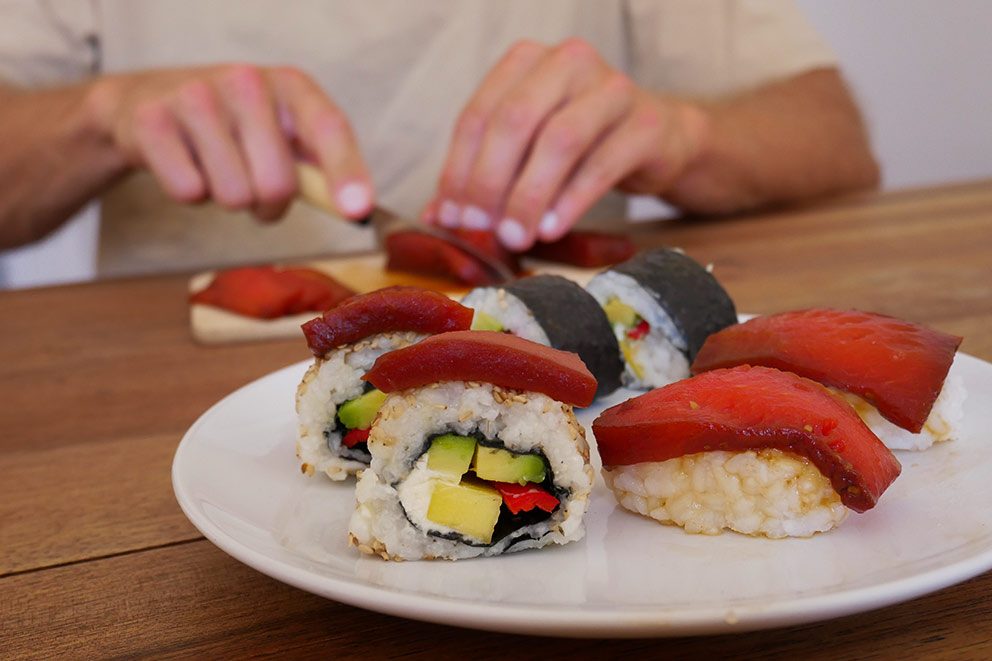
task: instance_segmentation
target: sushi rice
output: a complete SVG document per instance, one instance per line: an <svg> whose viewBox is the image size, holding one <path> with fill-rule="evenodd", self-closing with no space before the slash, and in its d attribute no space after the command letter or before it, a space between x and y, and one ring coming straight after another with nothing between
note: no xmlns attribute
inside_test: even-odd
<svg viewBox="0 0 992 661"><path fill-rule="evenodd" d="M687 532L714 535L726 529L749 535L773 538L804 537L829 530L843 522L849 512L828 480L807 458L774 449L740 451L713 451L688 455L661 462L648 462L603 469L604 480L622 506L629 510L665 523L683 527Z"/></svg>
<svg viewBox="0 0 992 661"><path fill-rule="evenodd" d="M538 393L511 391L486 383L446 382L389 394L368 438L373 463L361 474L356 487L356 508L351 518L349 539L360 551L394 560L433 559L455 559L489 556L575 541L584 535L582 519L589 503L593 475L583 428L576 419L571 407ZM426 454L429 438L441 433L477 434L517 453L540 452L546 457L561 503L547 520L519 528L489 545L462 536L426 518L434 481L448 477L428 469Z"/></svg>
<svg viewBox="0 0 992 661"><path fill-rule="evenodd" d="M838 395L850 404L866 424L890 450L926 450L936 443L955 439L964 416L964 402L967 396L967 391L961 378L957 375L950 375L945 381L928 417L919 433L915 433L894 424L882 416L875 407L857 395L831 388L831 391Z"/></svg>
<svg viewBox="0 0 992 661"><path fill-rule="evenodd" d="M323 473L332 480L340 481L368 466L368 456L341 445L341 432L335 430L338 405L362 395L366 384L361 379L379 356L386 352L421 341L426 335L408 332L375 334L357 343L337 348L322 358L317 358L307 371L297 390L296 405L299 422L299 431L296 453L301 462L301 472L308 475Z"/></svg>
<svg viewBox="0 0 992 661"><path fill-rule="evenodd" d="M548 346L551 344L547 335L527 305L513 294L501 288L488 288L484 287L474 289L467 294L461 302L466 306L485 314L499 321L503 328L522 338Z"/></svg>
<svg viewBox="0 0 992 661"><path fill-rule="evenodd" d="M688 344L686 339L678 330L669 315L653 296L632 277L613 271L606 271L592 279L587 286L587 291L594 296L601 306L615 298L636 311L638 315L650 325L650 332L639 340L632 340L626 337L626 328L621 324L612 324L618 341L628 347L624 360L623 384L629 388L642 390L663 386L689 376Z"/></svg>

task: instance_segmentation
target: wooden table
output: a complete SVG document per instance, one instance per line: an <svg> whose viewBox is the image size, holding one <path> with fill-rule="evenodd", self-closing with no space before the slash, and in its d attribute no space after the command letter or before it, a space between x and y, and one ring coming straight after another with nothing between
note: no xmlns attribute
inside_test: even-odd
<svg viewBox="0 0 992 661"><path fill-rule="evenodd" d="M738 635L664 640L588 641L515 637L405 621L321 599L262 576L219 551L188 523L173 498L169 466L180 435L211 403L250 380L307 355L302 340L205 349L189 340L183 276L165 276L0 294L0 657L197 656L303 653L342 656L412 655L545 657L566 654L850 657L865 658L898 653L933 658L992 657L992 572L910 603L814 625ZM711 261L741 310L760 313L814 305L863 308L910 318L965 337L962 350L992 361L992 182L853 198L800 209L729 220L650 223L633 232L642 245L678 244L701 261Z"/></svg>

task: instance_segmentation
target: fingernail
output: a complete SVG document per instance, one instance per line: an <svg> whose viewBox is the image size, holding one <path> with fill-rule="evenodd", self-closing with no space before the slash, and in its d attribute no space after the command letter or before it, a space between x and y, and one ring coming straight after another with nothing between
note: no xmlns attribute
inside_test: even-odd
<svg viewBox="0 0 992 661"><path fill-rule="evenodd" d="M522 224L513 219L504 219L498 226L496 232L501 243L506 247L512 249L524 249L526 242L526 232Z"/></svg>
<svg viewBox="0 0 992 661"><path fill-rule="evenodd" d="M459 220L461 215L458 205L448 200L446 200L441 203L438 213L438 218L441 225L450 228L459 226Z"/></svg>
<svg viewBox="0 0 992 661"><path fill-rule="evenodd" d="M548 238L554 235L558 228L559 224L559 220L557 214L553 211L547 211L542 217L539 223L539 233L542 238Z"/></svg>
<svg viewBox="0 0 992 661"><path fill-rule="evenodd" d="M492 221L490 217L486 212L479 208L474 206L467 206L464 211L461 219L462 223L466 228L480 230L485 230L490 229L492 225Z"/></svg>
<svg viewBox="0 0 992 661"><path fill-rule="evenodd" d="M338 191L336 199L339 209L346 214L357 216L366 213L371 205L371 195L368 187L361 183L353 182L344 185Z"/></svg>

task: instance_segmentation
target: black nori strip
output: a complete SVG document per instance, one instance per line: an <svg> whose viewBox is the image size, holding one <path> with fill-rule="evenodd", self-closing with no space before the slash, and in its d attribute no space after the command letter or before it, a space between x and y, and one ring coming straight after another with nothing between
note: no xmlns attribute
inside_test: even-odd
<svg viewBox="0 0 992 661"><path fill-rule="evenodd" d="M553 348L573 352L579 355L597 381L597 396L605 396L619 388L624 367L620 357L620 348L607 317L595 298L579 285L563 277L555 275L538 275L519 279L506 286L505 290L515 296L528 307L537 322L544 330Z"/></svg>
<svg viewBox="0 0 992 661"><path fill-rule="evenodd" d="M629 276L648 292L667 313L687 344L687 357L691 363L709 335L737 322L737 315L733 301L714 276L695 260L681 252L666 247L643 252L610 270Z"/></svg>

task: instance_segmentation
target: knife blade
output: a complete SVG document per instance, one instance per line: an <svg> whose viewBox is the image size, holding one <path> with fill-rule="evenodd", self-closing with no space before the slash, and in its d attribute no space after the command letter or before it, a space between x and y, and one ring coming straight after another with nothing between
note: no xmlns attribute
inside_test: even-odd
<svg viewBox="0 0 992 661"><path fill-rule="evenodd" d="M450 232L408 219L380 205L375 205L369 215L358 221L346 221L339 214L331 198L323 173L316 167L307 163L297 163L298 197L311 206L342 222L351 222L355 224L370 226L374 234L377 247L381 249L388 235L402 231L415 232L435 237L452 245L476 260L499 284L513 280L516 276L506 265Z"/></svg>

